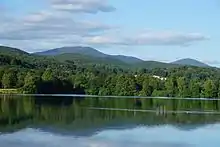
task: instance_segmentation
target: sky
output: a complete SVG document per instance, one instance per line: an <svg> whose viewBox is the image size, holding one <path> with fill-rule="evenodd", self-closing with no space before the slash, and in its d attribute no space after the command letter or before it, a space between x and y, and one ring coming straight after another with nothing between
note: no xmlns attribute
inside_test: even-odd
<svg viewBox="0 0 220 147"><path fill-rule="evenodd" d="M191 58L199 60L208 64L220 67L220 28L220 0L125 0L0 0L0 45L16 47L24 50L28 52L36 52L66 46L88 46L93 47L107 54L117 54L133 56L146 60L152 60L168 62L183 58Z"/></svg>

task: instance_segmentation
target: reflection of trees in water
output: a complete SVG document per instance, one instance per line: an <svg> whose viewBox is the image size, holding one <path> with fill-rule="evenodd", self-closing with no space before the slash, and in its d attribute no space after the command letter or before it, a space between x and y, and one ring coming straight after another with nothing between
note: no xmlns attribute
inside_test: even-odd
<svg viewBox="0 0 220 147"><path fill-rule="evenodd" d="M73 99L75 98L69 97L34 97L34 101L35 105L42 106L46 105L53 106L68 106L72 104L73 103Z"/></svg>
<svg viewBox="0 0 220 147"><path fill-rule="evenodd" d="M0 107L1 105L0 112L0 129L3 130L11 130L20 128L22 125L23 127L26 126L21 124L24 123L25 123L33 118L33 104L32 99L31 99L27 97L23 99L21 99L18 97L14 98L6 96L1 96L0 101ZM18 127L13 127L16 126Z"/></svg>
<svg viewBox="0 0 220 147"><path fill-rule="evenodd" d="M2 131L7 125L7 128L15 129L17 125L18 126L23 126L20 124L26 124L22 127L24 127L29 124L34 125L52 125L59 126L63 128L75 129L90 128L113 125L115 126L119 126L123 124L139 124L148 125L171 124L180 124L184 123L195 124L203 124L209 122L211 123L217 121L220 115L213 115L177 114L167 114L166 111L171 110L195 110L206 111L208 110L219 111L219 101L200 101L178 100L149 99L104 98L97 98L53 97L37 97L33 98L29 97L18 97L16 98L4 97L0 99L0 127ZM150 110L156 110L161 109L166 112L157 114L153 113L137 112L105 110L95 110L89 109L94 107L105 108L137 109Z"/></svg>

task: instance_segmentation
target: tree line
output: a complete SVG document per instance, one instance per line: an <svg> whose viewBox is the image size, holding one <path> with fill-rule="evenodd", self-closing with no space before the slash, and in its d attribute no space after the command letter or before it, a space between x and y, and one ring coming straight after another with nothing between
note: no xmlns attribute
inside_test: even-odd
<svg viewBox="0 0 220 147"><path fill-rule="evenodd" d="M20 92L25 93L46 93L50 94L55 93L67 93L65 94L74 93L79 94L102 95L134 96L151 96L158 97L156 96L173 97L200 97L215 98L220 97L220 79L216 76L212 77L210 73L206 75L201 73L199 67L195 73L199 75L195 75L191 73L190 77L187 72L191 69L184 67L181 72L181 68L175 72L175 69L171 69L166 71L166 79L161 79L153 76L155 71L141 71L131 72L121 71L116 69L111 71L105 71L105 69L100 70L92 67L79 71L75 69L68 70L52 68L38 69L27 69L11 67L5 68L5 67L0 69L0 87L6 89L19 89ZM160 74L164 76L164 73Z"/></svg>
<svg viewBox="0 0 220 147"><path fill-rule="evenodd" d="M3 53L0 49L0 88L5 89L16 89L21 93L25 93L54 94L58 93L65 94L79 94L102 95L133 96L151 96L158 97L156 96L169 97L195 97L220 98L220 69L216 68L205 68L188 66L184 66L169 68L127 68L103 63L85 64L73 60L59 61L53 58L28 54L21 51L13 50L6 48Z"/></svg>

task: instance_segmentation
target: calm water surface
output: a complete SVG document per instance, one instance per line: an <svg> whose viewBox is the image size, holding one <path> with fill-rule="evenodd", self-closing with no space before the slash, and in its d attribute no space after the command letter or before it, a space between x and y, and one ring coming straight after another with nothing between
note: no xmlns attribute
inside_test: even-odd
<svg viewBox="0 0 220 147"><path fill-rule="evenodd" d="M46 97L38 96L34 97L20 96L0 96L0 147L220 147L220 101L212 100L190 100L170 99L122 98L70 97Z"/></svg>

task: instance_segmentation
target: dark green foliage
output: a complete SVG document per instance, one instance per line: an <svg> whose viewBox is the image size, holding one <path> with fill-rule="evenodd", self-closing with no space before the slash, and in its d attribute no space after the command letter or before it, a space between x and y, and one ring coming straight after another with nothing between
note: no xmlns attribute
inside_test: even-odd
<svg viewBox="0 0 220 147"><path fill-rule="evenodd" d="M117 75L112 74L114 75L111 75L107 76L104 82L103 81L103 86L100 88L99 95L114 95L115 93L115 88L117 80L115 77Z"/></svg>
<svg viewBox="0 0 220 147"><path fill-rule="evenodd" d="M19 88L23 86L25 81L26 73L28 71L24 70L20 70L19 72L18 70L17 77L16 88Z"/></svg>
<svg viewBox="0 0 220 147"><path fill-rule="evenodd" d="M198 81L194 79L193 78L190 82L188 91L190 92L190 96L195 98L199 98L200 96L201 91L201 87L199 81Z"/></svg>
<svg viewBox="0 0 220 147"><path fill-rule="evenodd" d="M51 70L53 69L50 68L46 69L41 78L42 78L43 81L51 81L55 80L55 73Z"/></svg>
<svg viewBox="0 0 220 147"><path fill-rule="evenodd" d="M17 78L17 74L15 70L11 69L5 71L3 76L2 79L2 87L6 89L13 88L17 87L16 86Z"/></svg>
<svg viewBox="0 0 220 147"><path fill-rule="evenodd" d="M0 88L2 88L3 87L2 82L2 78L4 74L4 69L0 68Z"/></svg>
<svg viewBox="0 0 220 147"><path fill-rule="evenodd" d="M177 80L178 94L179 97L190 97L188 86L188 82L186 78L182 77L179 77Z"/></svg>
<svg viewBox="0 0 220 147"><path fill-rule="evenodd" d="M131 75L120 75L117 77L117 81L114 90L115 88L114 93L114 95L128 96L128 95L132 96L137 95L136 84L135 77Z"/></svg>
<svg viewBox="0 0 220 147"><path fill-rule="evenodd" d="M154 90L152 94L153 97L169 97L170 93L169 95L168 91L164 90Z"/></svg>
<svg viewBox="0 0 220 147"><path fill-rule="evenodd" d="M62 54L60 55L54 57L54 58L62 62L65 61L69 62L69 63L73 62L75 64L87 65L88 67L88 65L101 64L106 65L111 64L109 65L115 66L117 67L118 65L122 67L128 67L129 65L125 63L120 60L114 58L108 57L98 57L100 58L88 56L80 54Z"/></svg>
<svg viewBox="0 0 220 147"><path fill-rule="evenodd" d="M24 94L25 93L38 93L38 87L41 81L41 79L40 75L38 75L34 72L30 71L32 72L28 72L25 78L24 86L21 88Z"/></svg>
<svg viewBox="0 0 220 147"><path fill-rule="evenodd" d="M52 81L42 81L39 86L38 84L37 91L37 93L42 94L73 94L75 91L71 82L64 80L55 79Z"/></svg>
<svg viewBox="0 0 220 147"><path fill-rule="evenodd" d="M131 65L122 63L122 62L115 59L115 61L104 58L88 58L90 57L75 54L63 55L56 57L48 57L33 55L24 52L16 49L4 47L0 47L0 87L8 89L18 89L24 93L46 93L50 94L55 93L59 93L101 95L139 96L184 97L220 97L220 69L216 68L207 68L184 66L179 66L155 62L144 62L147 64L138 63ZM68 59L64 59L64 57L69 57ZM56 59L62 57L62 59Z"/></svg>
<svg viewBox="0 0 220 147"><path fill-rule="evenodd" d="M165 89L168 93L169 95L167 96L173 97L177 94L178 88L177 81L176 77L170 77L170 79L169 77L165 83Z"/></svg>
<svg viewBox="0 0 220 147"><path fill-rule="evenodd" d="M217 97L218 93L217 88L215 84L212 80L208 79L209 80L206 80L203 87L202 96L205 97L210 98Z"/></svg>
<svg viewBox="0 0 220 147"><path fill-rule="evenodd" d="M145 76L146 77L141 77L143 81L142 85L142 89L140 93L141 96L151 96L153 92L156 87L153 86L154 79L150 80L152 79L148 76L147 77Z"/></svg>

